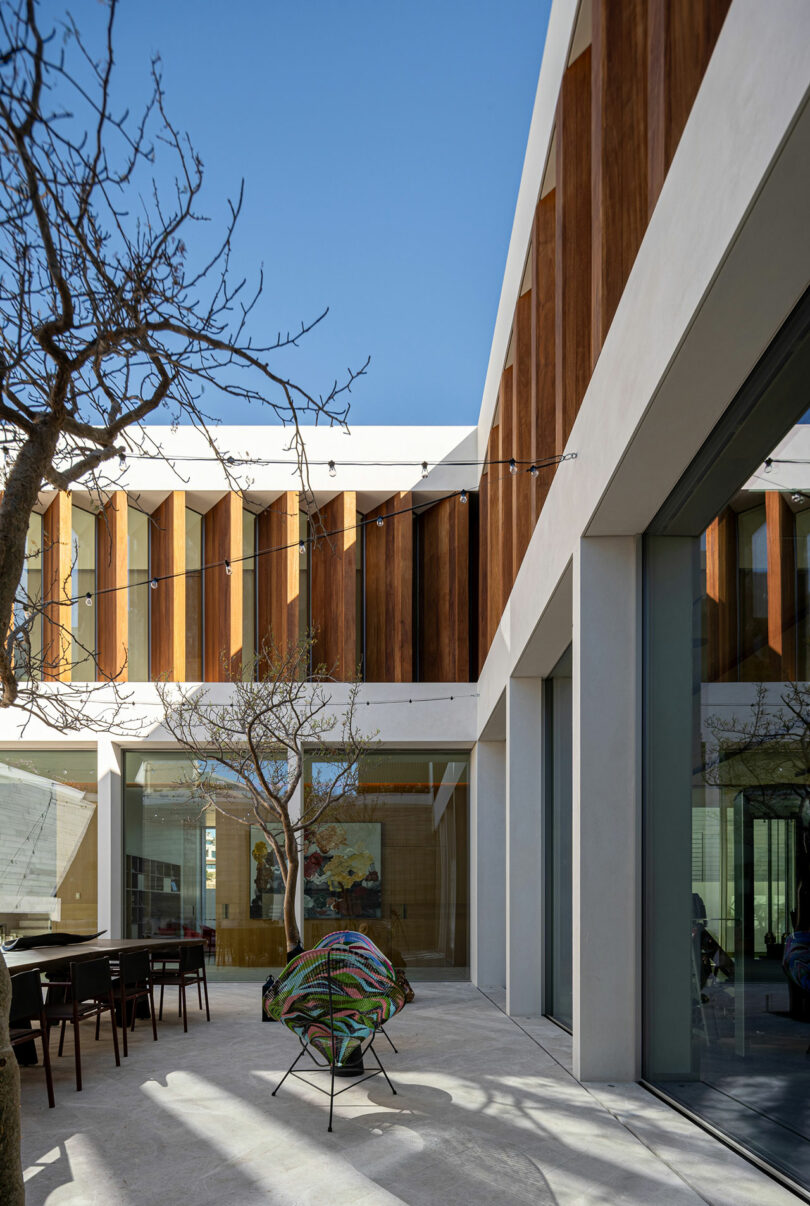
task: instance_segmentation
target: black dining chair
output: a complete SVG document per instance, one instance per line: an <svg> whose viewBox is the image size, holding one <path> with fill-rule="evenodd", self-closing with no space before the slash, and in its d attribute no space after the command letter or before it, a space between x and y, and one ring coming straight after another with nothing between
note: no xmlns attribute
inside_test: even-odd
<svg viewBox="0 0 810 1206"><path fill-rule="evenodd" d="M45 1015L49 1025L61 1023L61 1028L58 1055L62 1057L66 1025L69 1021L73 1027L77 1092L82 1090L82 1077L79 1024L83 1019L93 1016L97 1017L97 1036L101 1013L109 1012L111 1023L116 1066L120 1066L120 1059L113 989L109 959L105 957L91 960L70 962L70 981L49 981L49 988L63 987L70 990L70 999L62 1003L45 1003Z"/></svg>
<svg viewBox="0 0 810 1206"><path fill-rule="evenodd" d="M42 992L42 987L40 971L35 969L14 975L11 979L12 991L10 1021L11 1044L12 1048L40 1039L42 1044L43 1062L49 1106L52 1109L55 1105L52 1075L49 1052L49 1037Z"/></svg>
<svg viewBox="0 0 810 1206"><path fill-rule="evenodd" d="M198 993L199 1009L203 1008L203 992L205 996L206 1019L210 1022L210 1014L205 963L205 945L201 942L197 944L178 947L176 957L168 953L155 955L153 965L153 981L155 986L160 985L159 1019L162 1020L164 991L165 987L177 986L179 990L179 1012L182 1016L184 1032L187 1032L186 988L196 984ZM176 970L166 965L174 958L178 961Z"/></svg>
<svg viewBox="0 0 810 1206"><path fill-rule="evenodd" d="M144 999L148 1002L152 1025L154 1042L158 1040L153 990L152 967L149 952L144 950L127 952L122 950L119 956L117 974L112 983L120 1006L124 1058L128 1056L128 1028L134 1032L138 1001ZM97 1031L100 1024L97 1017Z"/></svg>

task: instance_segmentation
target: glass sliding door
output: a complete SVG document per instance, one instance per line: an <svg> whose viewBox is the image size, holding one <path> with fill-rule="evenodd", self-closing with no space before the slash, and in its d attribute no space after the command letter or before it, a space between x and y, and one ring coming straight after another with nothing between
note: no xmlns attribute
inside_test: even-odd
<svg viewBox="0 0 810 1206"><path fill-rule="evenodd" d="M806 648L810 582L807 570L810 523L810 425L795 363L786 358L769 379L768 394L723 428L685 478L691 486L663 509L644 544L644 845L645 869L644 954L644 1077L664 1093L802 1186L810 1188L810 754L810 689ZM725 429L741 442L718 456Z"/></svg>
<svg viewBox="0 0 810 1206"><path fill-rule="evenodd" d="M545 999L544 1013L570 1031L573 1025L572 984L572 768L573 764L572 729L572 655L570 647L544 684L544 753L545 773L544 796L546 867Z"/></svg>

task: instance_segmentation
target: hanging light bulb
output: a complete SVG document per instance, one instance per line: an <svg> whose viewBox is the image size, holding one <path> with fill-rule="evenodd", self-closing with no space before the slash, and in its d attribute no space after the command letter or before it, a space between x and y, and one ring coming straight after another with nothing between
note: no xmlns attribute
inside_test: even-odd
<svg viewBox="0 0 810 1206"><path fill-rule="evenodd" d="M770 473L772 468L772 458L769 457L764 460L764 468L766 473Z"/></svg>
<svg viewBox="0 0 810 1206"><path fill-rule="evenodd" d="M378 516L376 520L376 526L381 528L383 526L384 522L383 518L382 516Z"/></svg>
<svg viewBox="0 0 810 1206"><path fill-rule="evenodd" d="M421 476L424 481L428 476L428 462L423 460L421 468Z"/></svg>
<svg viewBox="0 0 810 1206"><path fill-rule="evenodd" d="M509 467L509 472L513 475L517 474L518 470L517 464L515 458L510 458L508 463Z"/></svg>
<svg viewBox="0 0 810 1206"><path fill-rule="evenodd" d="M807 496L800 492L794 492L791 496L791 500L796 504L800 504L806 500Z"/></svg>
<svg viewBox="0 0 810 1206"><path fill-rule="evenodd" d="M306 546L304 541L299 542L299 552L301 556L304 556L306 552Z"/></svg>
<svg viewBox="0 0 810 1206"><path fill-rule="evenodd" d="M465 505L468 501L468 493L466 489L462 489L460 493L460 502Z"/></svg>
<svg viewBox="0 0 810 1206"><path fill-rule="evenodd" d="M224 566L226 575L231 576L232 572L231 562L226 558L224 561Z"/></svg>
<svg viewBox="0 0 810 1206"><path fill-rule="evenodd" d="M93 606L93 600L91 592L87 592L85 596L85 605L89 607Z"/></svg>
<svg viewBox="0 0 810 1206"><path fill-rule="evenodd" d="M531 477L536 479L539 475L539 468L535 465L531 465L529 472Z"/></svg>
<svg viewBox="0 0 810 1206"><path fill-rule="evenodd" d="M124 451L120 450L118 454L120 465L124 466L126 462L126 455Z"/></svg>
<svg viewBox="0 0 810 1206"><path fill-rule="evenodd" d="M336 475L336 466L334 460L330 460L328 463L328 468L329 476L334 478Z"/></svg>
<svg viewBox="0 0 810 1206"><path fill-rule="evenodd" d="M150 588L155 591L158 587L158 579L155 577L153 577L150 582Z"/></svg>

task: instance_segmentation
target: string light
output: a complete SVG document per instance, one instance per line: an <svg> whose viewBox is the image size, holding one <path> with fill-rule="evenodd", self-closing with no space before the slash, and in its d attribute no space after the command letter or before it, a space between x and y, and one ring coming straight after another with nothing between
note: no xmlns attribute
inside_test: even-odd
<svg viewBox="0 0 810 1206"><path fill-rule="evenodd" d="M126 453L121 449L118 453L119 463L120 461L121 466L124 466L126 462Z"/></svg>
<svg viewBox="0 0 810 1206"><path fill-rule="evenodd" d="M510 474L515 475L518 471L517 460L513 457L509 459L508 464Z"/></svg>
<svg viewBox="0 0 810 1206"><path fill-rule="evenodd" d="M428 476L428 462L423 460L421 468L421 477L424 481Z"/></svg>
<svg viewBox="0 0 810 1206"><path fill-rule="evenodd" d="M769 457L764 461L764 469L765 473L770 473L773 465L773 459Z"/></svg>
<svg viewBox="0 0 810 1206"><path fill-rule="evenodd" d="M336 477L336 466L334 460L330 460L328 463L328 471L330 477Z"/></svg>
<svg viewBox="0 0 810 1206"><path fill-rule="evenodd" d="M318 539L338 536L348 531L358 531L373 523L383 527L384 520L382 516L374 518L362 518L353 524L319 533L317 537L308 537L295 542L258 550L230 560L219 561L192 569L181 570L136 582L131 582L102 588L88 594L92 603L93 598L149 585L154 589L162 581L167 581L223 566L227 575L232 576L233 565L248 561L255 562L259 557L283 552L298 545L300 556L306 555L308 546ZM387 518L391 519L407 514L418 514L436 504L457 497L462 505L468 504L470 491L466 487L434 498L425 499L417 503L388 512ZM577 453L572 452L550 458L538 467L545 467L576 459ZM80 596L67 599L45 600L42 607L76 603L80 600ZM491 465L509 462L487 462ZM538 468L535 463L530 468Z"/></svg>
<svg viewBox="0 0 810 1206"><path fill-rule="evenodd" d="M158 579L155 577L153 577L150 582L150 586L152 590L157 590L158 586Z"/></svg>
<svg viewBox="0 0 810 1206"><path fill-rule="evenodd" d="M87 607L92 607L93 603L93 598L91 593L87 592L85 596L85 603Z"/></svg>
<svg viewBox="0 0 810 1206"><path fill-rule="evenodd" d="M535 479L539 476L539 470L536 465L532 465L529 470L530 476Z"/></svg>

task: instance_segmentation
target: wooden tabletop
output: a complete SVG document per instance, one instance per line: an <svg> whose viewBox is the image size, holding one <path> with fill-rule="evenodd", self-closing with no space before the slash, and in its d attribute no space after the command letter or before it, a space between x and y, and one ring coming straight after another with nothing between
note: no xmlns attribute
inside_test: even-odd
<svg viewBox="0 0 810 1206"><path fill-rule="evenodd" d="M94 939L90 941L62 946L33 947L27 950L3 952L3 957L11 974L38 968L50 972L60 965L82 960L114 955L122 951L148 950L153 952L168 948L201 944L204 940L200 938L186 938L167 936L161 938L141 939Z"/></svg>

